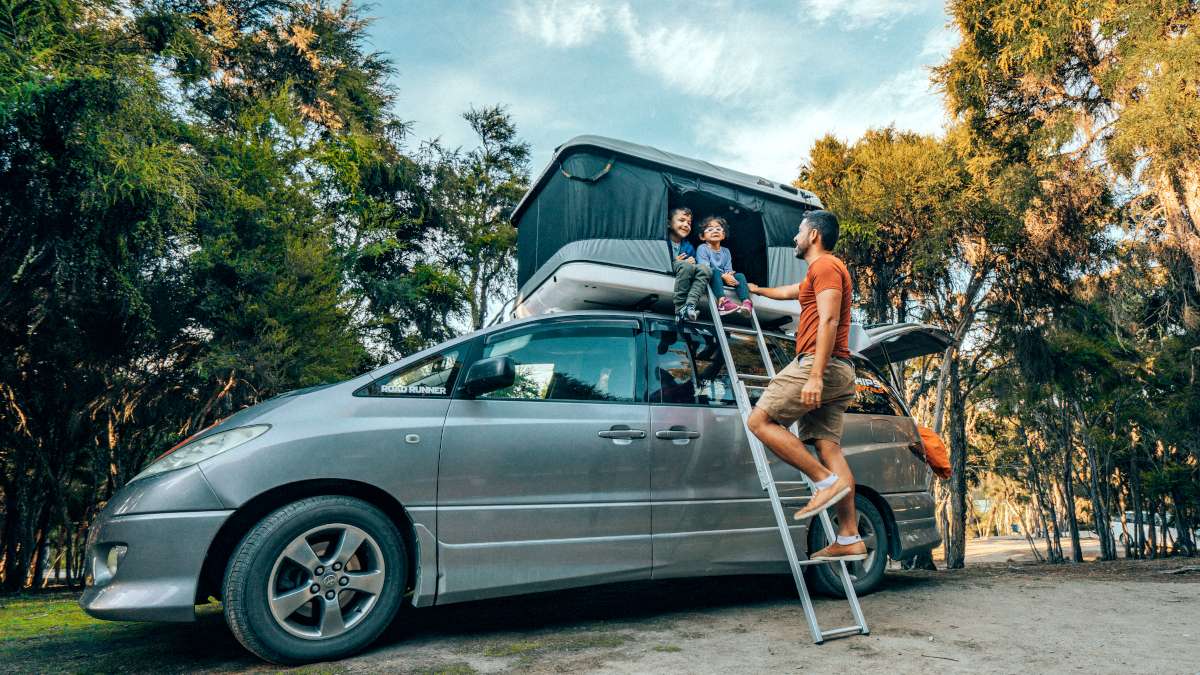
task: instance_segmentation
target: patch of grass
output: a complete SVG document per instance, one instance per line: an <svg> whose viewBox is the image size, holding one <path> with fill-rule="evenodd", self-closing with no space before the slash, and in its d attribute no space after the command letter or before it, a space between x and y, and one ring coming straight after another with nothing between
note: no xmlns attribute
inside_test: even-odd
<svg viewBox="0 0 1200 675"><path fill-rule="evenodd" d="M615 633L601 633L601 634L577 636L568 638L558 643L554 646L560 649L570 651L582 650L594 648L613 648L621 646L632 639L629 635Z"/></svg>
<svg viewBox="0 0 1200 675"><path fill-rule="evenodd" d="M478 671L465 662L454 662L456 663L444 664L422 669L416 671L417 675L475 675Z"/></svg>
<svg viewBox="0 0 1200 675"><path fill-rule="evenodd" d="M523 654L539 649L543 647L543 643L532 641L521 641L512 643L487 646L484 651L484 655L490 657L505 657Z"/></svg>
<svg viewBox="0 0 1200 675"><path fill-rule="evenodd" d="M18 672L86 672L90 673L141 672L169 673L213 669L240 669L261 663L241 647L225 627L218 605L199 608L196 623L149 623L101 621L88 616L79 608L74 594L57 593L0 597L0 673L13 668Z"/></svg>
<svg viewBox="0 0 1200 675"><path fill-rule="evenodd" d="M657 652L673 653L682 651L682 648L676 645L668 644L666 645L657 645L652 649Z"/></svg>
<svg viewBox="0 0 1200 675"><path fill-rule="evenodd" d="M57 595L14 596L0 599L0 644L9 641L43 637L77 630L108 632L117 625L89 617L79 608L74 595Z"/></svg>

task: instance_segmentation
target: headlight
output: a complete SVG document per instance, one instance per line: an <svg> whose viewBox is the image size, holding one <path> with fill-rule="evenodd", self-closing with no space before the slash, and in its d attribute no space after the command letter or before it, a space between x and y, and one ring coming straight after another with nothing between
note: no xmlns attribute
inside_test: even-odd
<svg viewBox="0 0 1200 675"><path fill-rule="evenodd" d="M184 444L153 462L133 478L131 482L153 475L193 465L197 463L250 441L265 433L271 427L268 425L254 425L221 432Z"/></svg>

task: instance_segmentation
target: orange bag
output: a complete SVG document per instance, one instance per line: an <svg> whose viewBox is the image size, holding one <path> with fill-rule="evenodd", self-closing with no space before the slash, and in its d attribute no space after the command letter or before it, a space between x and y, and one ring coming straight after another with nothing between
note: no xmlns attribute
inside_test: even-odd
<svg viewBox="0 0 1200 675"><path fill-rule="evenodd" d="M932 429L923 426L917 425L923 447L924 447L925 461L937 476L944 479L951 478L951 467L948 450L944 443Z"/></svg>

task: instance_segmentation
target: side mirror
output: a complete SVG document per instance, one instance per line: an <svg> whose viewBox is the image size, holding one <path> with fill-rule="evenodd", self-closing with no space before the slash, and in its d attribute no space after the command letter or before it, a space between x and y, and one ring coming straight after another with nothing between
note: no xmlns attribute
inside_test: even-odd
<svg viewBox="0 0 1200 675"><path fill-rule="evenodd" d="M515 381L515 367L511 358L507 356L500 356L480 360L474 363L468 371L463 384L463 391L466 396L471 398L513 385Z"/></svg>

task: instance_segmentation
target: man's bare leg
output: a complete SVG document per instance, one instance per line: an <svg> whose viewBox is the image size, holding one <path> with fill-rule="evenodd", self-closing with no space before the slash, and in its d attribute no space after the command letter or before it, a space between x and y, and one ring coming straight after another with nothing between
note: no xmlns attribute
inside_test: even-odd
<svg viewBox="0 0 1200 675"><path fill-rule="evenodd" d="M850 484L850 493L839 501L835 506L839 524L837 534L841 536L853 536L858 534L856 509L854 504L855 486L853 475L839 443L824 439L816 439L815 444L821 458L821 463L834 473L849 480Z"/></svg>
<svg viewBox="0 0 1200 675"><path fill-rule="evenodd" d="M781 459L804 473L814 482L825 480L832 472L808 452L803 443L786 428L776 423L762 410L755 408L747 420L747 426L769 449Z"/></svg>

